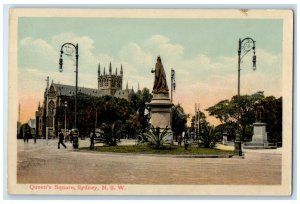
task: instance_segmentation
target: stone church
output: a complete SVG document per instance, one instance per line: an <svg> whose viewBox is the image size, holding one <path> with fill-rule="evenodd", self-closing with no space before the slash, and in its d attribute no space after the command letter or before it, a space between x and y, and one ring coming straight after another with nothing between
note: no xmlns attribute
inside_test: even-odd
<svg viewBox="0 0 300 204"><path fill-rule="evenodd" d="M37 138L44 138L48 135L48 138L52 138L56 136L57 131L58 127L58 121L55 121L56 117L56 111L57 107L64 106L63 98L67 97L71 97L75 95L75 86L62 84L52 82L49 87L49 77L47 80L47 86L44 92L44 100L42 106L39 102L38 108L35 114L36 120L36 133ZM112 71L112 66L110 61L108 73L107 74L104 66L103 73L101 73L101 68L99 63L98 68L98 88L94 89L92 88L78 87L78 93L88 94L87 95L99 97L107 95L128 100L130 95L130 94L134 93L133 89L129 90L128 87L128 82L125 89L123 89L123 69L122 65L121 65L119 74L116 67L114 74Z"/></svg>

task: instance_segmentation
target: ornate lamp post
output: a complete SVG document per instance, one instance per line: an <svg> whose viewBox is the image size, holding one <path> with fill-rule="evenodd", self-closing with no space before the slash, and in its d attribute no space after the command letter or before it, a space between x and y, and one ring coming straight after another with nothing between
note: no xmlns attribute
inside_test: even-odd
<svg viewBox="0 0 300 204"><path fill-rule="evenodd" d="M66 129L67 124L66 115L68 105L66 100L64 104L65 110L65 136L67 134Z"/></svg>
<svg viewBox="0 0 300 204"><path fill-rule="evenodd" d="M61 72L63 71L62 64L63 66L63 62L62 55L64 54L68 56L72 56L74 53L75 50L76 66L76 72L75 70L76 76L76 80L75 97L75 122L74 127L76 130L77 126L77 102L78 84L78 57L79 59L78 50L78 44L75 45L71 43L64 43L61 47L60 53L59 66L59 71ZM78 140L74 139L76 140L73 140L73 146L74 148L78 148L78 144ZM75 144L76 142L77 144Z"/></svg>
<svg viewBox="0 0 300 204"><path fill-rule="evenodd" d="M176 87L175 78L175 70L173 69L171 69L171 103L173 103L173 92L174 92Z"/></svg>
<svg viewBox="0 0 300 204"><path fill-rule="evenodd" d="M97 123L97 106L96 108L95 111L96 109L95 118L95 131L96 133Z"/></svg>
<svg viewBox="0 0 300 204"><path fill-rule="evenodd" d="M253 65L253 69L255 72L256 68L256 64L255 45L255 41L251 38L248 37L241 40L240 38L239 40L238 59L238 102L238 126L235 141L235 152L240 156L242 156L241 140L240 129L240 121L239 123L240 117L240 73L241 69L240 66L242 59L246 54L252 50L253 50L253 55L252 59Z"/></svg>

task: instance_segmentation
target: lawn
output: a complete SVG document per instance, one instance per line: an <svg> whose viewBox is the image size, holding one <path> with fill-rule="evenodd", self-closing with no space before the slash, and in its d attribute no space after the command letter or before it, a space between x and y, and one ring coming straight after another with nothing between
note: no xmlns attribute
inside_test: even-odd
<svg viewBox="0 0 300 204"><path fill-rule="evenodd" d="M125 146L95 146L95 150L89 150L88 146L80 149L85 150L87 150L97 152L104 152L125 153L131 153L152 154L161 154L182 155L233 155L234 153L233 151L229 151L216 149L202 148L195 146L190 146L189 145L188 150L185 150L183 146L170 145L163 147L165 148L158 149L154 149L150 147L147 145L129 145Z"/></svg>

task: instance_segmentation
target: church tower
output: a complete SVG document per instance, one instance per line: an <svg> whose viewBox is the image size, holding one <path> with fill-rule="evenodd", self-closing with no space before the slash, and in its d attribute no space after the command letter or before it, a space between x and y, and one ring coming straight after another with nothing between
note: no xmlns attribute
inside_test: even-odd
<svg viewBox="0 0 300 204"><path fill-rule="evenodd" d="M117 67L114 75L112 72L112 66L110 61L109 68L109 72L107 75L105 72L105 66L104 69L103 74L101 74L101 68L99 63L98 68L98 89L102 91L104 95L107 95L114 96L117 90L122 90L123 73L123 69L121 64L120 74L118 74Z"/></svg>

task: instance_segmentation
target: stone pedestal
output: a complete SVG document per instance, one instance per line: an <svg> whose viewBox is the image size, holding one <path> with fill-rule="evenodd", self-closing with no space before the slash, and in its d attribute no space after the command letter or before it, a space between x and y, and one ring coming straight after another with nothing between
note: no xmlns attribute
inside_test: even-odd
<svg viewBox="0 0 300 204"><path fill-rule="evenodd" d="M268 142L266 130L266 124L264 123L257 122L253 124L253 134L251 144L254 145L263 146L267 146L268 144Z"/></svg>
<svg viewBox="0 0 300 204"><path fill-rule="evenodd" d="M165 127L171 128L171 111L172 103L170 102L169 95L167 94L153 94L153 97L149 105L150 105L151 111L151 118L150 122L154 127L167 128Z"/></svg>
<svg viewBox="0 0 300 204"><path fill-rule="evenodd" d="M227 141L228 138L227 133L223 133L223 138L222 143L223 145L227 145L228 144Z"/></svg>
<svg viewBox="0 0 300 204"><path fill-rule="evenodd" d="M266 129L266 124L261 122L257 122L253 124L253 132L252 141L250 142L245 143L245 144L244 148L253 149L270 149L277 148L273 146L269 146L267 134Z"/></svg>
<svg viewBox="0 0 300 204"><path fill-rule="evenodd" d="M171 102L168 94L153 94L153 97L149 105L151 109L151 118L150 122L152 126L161 128L161 129L170 128L170 132L171 130L171 108L173 104ZM171 139L170 137L171 143L173 140L173 135Z"/></svg>

